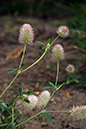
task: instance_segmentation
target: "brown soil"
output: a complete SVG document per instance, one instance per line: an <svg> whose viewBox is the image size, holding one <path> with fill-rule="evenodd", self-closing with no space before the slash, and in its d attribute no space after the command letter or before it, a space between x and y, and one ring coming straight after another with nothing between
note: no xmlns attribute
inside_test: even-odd
<svg viewBox="0 0 86 129"><path fill-rule="evenodd" d="M5 89L13 78L15 76L16 72L11 73L13 74L8 74L7 69L14 68L18 68L21 57L15 58L13 58L7 57L8 54L18 48L21 49L23 48L23 44L18 43L18 39L17 41L19 28L22 24L27 23L32 23L32 25L35 31L35 39L33 45L27 45L27 49L25 55L24 62L23 60L23 65L30 65L38 59L42 54L43 53L42 46L35 42L38 40L39 41L45 40L46 42L50 37L52 42L55 37L56 37L56 33L55 31L57 23L53 24L55 23L54 19L53 21L46 22L48 21L43 21L43 19L29 19L24 17L18 18L12 17L14 18L8 17L1 17L0 25L0 33L1 37L0 38L0 88L0 93ZM7 92L6 92L4 96L6 100L8 100L18 95L18 87L21 86L24 93L28 88L28 90L32 90L34 95L35 94L37 90L39 92L43 91L43 87L47 85L49 81L53 82L54 83L55 82L56 70L56 64L50 69L48 69L53 63L51 59L51 54L52 53L48 52L47 53L43 59L37 64L29 70L19 75ZM86 103L86 98L85 100L86 94L86 89L76 87L75 83L73 83L71 87L71 85L66 85L56 92L56 93L53 98L49 103L47 106L47 110L69 110L74 106L79 105L77 106L85 105ZM29 121L25 124L25 129L35 129L33 128L40 129L86 129L86 120L77 120L70 116L70 114L64 113L50 113L50 114L52 118L52 122L48 122L50 121L48 119L42 120L42 115L40 115L33 119ZM61 43L64 47L64 49L66 54L66 58L72 58L77 59L81 58L81 53L80 55L79 50L72 45L68 43L70 39L66 39L64 40L60 38L54 43ZM60 62L60 64L59 83L65 79L66 79L67 75L65 70L66 66L70 63L77 67L78 69L84 67L82 62L78 63L78 65L77 66L77 62L72 62L72 60L68 61L65 60ZM38 111L31 111L30 116L34 115ZM74 75L77 77L81 75L81 74L82 73L78 72ZM49 89L50 93L52 93L52 89ZM36 86L38 83L38 89ZM43 123L47 123L48 124L43 124ZM24 119L26 119L25 116Z"/></svg>

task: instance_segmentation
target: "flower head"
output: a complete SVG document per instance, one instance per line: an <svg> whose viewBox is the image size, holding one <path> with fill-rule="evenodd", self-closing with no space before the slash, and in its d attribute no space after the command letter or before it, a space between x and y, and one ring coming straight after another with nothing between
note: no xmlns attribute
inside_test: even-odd
<svg viewBox="0 0 86 129"><path fill-rule="evenodd" d="M57 35L58 33L60 37L64 38L68 37L69 33L69 31L68 27L67 27L63 25L62 25L57 29L56 33L57 31Z"/></svg>
<svg viewBox="0 0 86 129"><path fill-rule="evenodd" d="M29 95L27 98L28 101L29 99L30 103L28 103L24 101L23 101L20 99L17 100L16 105L16 109L18 109L20 111L24 112L28 112L32 110L33 110L33 107L34 109L38 101L38 98L34 95Z"/></svg>
<svg viewBox="0 0 86 129"><path fill-rule="evenodd" d="M21 26L23 27L20 28L19 41L21 43L27 44L31 44L33 42L34 36L33 29L31 25L29 24L25 24Z"/></svg>
<svg viewBox="0 0 86 129"><path fill-rule="evenodd" d="M86 106L78 106L74 107L73 105L73 108L69 111L71 112L71 116L77 119L81 119L86 118Z"/></svg>
<svg viewBox="0 0 86 129"><path fill-rule="evenodd" d="M64 50L62 46L63 45L57 44L53 47L52 52L52 59L57 62L58 61L63 60L65 55L64 52Z"/></svg>
<svg viewBox="0 0 86 129"><path fill-rule="evenodd" d="M50 92L46 90L42 91L44 92L41 92L40 96L39 94L38 102L36 107L38 108L42 108L48 101L50 97Z"/></svg>
<svg viewBox="0 0 86 129"><path fill-rule="evenodd" d="M73 73L75 69L73 65L69 64L66 68L66 71L69 73Z"/></svg>
<svg viewBox="0 0 86 129"><path fill-rule="evenodd" d="M29 110L33 110L31 109L35 108L36 105L38 101L38 97L37 97L34 95L30 95L29 94L28 99L30 102L28 106Z"/></svg>

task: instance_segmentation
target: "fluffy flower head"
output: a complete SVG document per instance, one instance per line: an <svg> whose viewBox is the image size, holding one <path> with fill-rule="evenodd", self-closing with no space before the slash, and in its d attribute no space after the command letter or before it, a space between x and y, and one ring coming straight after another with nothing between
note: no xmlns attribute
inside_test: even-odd
<svg viewBox="0 0 86 129"><path fill-rule="evenodd" d="M74 105L71 111L70 109L71 115L71 116L77 119L81 119L86 118L86 106L78 106L74 107Z"/></svg>
<svg viewBox="0 0 86 129"><path fill-rule="evenodd" d="M38 97L37 97L34 95L30 95L29 94L28 99L30 102L28 107L30 111L31 109L32 111L33 107L34 109L38 101Z"/></svg>
<svg viewBox="0 0 86 129"><path fill-rule="evenodd" d="M73 73L75 69L73 65L69 64L66 69L67 72L69 73Z"/></svg>
<svg viewBox="0 0 86 129"><path fill-rule="evenodd" d="M63 45L57 44L53 47L52 52L52 59L57 62L58 61L63 60L65 55L64 52L64 50L62 46Z"/></svg>
<svg viewBox="0 0 86 129"><path fill-rule="evenodd" d="M36 107L38 108L42 108L48 101L50 97L50 92L46 90L42 91L44 92L41 92L40 96L39 94L38 102Z"/></svg>
<svg viewBox="0 0 86 129"><path fill-rule="evenodd" d="M18 99L16 103L16 109L20 110L18 111L27 112L31 112L29 111L33 110L33 107L34 109L38 101L38 98L34 95L30 95L26 98L31 102L29 103L25 103L27 102L20 100L22 99Z"/></svg>
<svg viewBox="0 0 86 129"><path fill-rule="evenodd" d="M69 30L67 26L62 25L57 29L56 33L57 31L57 35L58 33L60 37L64 38L68 37L69 33Z"/></svg>
<svg viewBox="0 0 86 129"><path fill-rule="evenodd" d="M21 43L27 44L31 44L33 42L34 36L33 29L31 25L29 24L25 24L21 26L23 27L20 28L19 41Z"/></svg>

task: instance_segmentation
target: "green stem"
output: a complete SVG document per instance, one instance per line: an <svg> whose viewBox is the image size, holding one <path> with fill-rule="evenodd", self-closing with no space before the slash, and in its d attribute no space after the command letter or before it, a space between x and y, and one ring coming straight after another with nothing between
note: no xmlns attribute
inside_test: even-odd
<svg viewBox="0 0 86 129"><path fill-rule="evenodd" d="M18 71L17 73L13 79L7 87L2 93L0 96L0 99L3 95L9 88L17 77L19 73ZM23 61L26 48L26 44L25 44L23 53L19 67L20 69Z"/></svg>
<svg viewBox="0 0 86 129"><path fill-rule="evenodd" d="M21 71L21 73L29 69L39 62L44 56L46 54L46 50L39 59L34 63L25 69Z"/></svg>
<svg viewBox="0 0 86 129"><path fill-rule="evenodd" d="M57 91L53 91L53 92L48 101L44 106L42 109L43 110L44 110L48 103L51 99L55 93Z"/></svg>
<svg viewBox="0 0 86 129"><path fill-rule="evenodd" d="M48 112L59 112L66 113L70 113L70 111L45 111Z"/></svg>
<svg viewBox="0 0 86 129"><path fill-rule="evenodd" d="M11 82L8 86L2 93L0 96L0 99L3 95L9 88L17 77L18 75L18 73L17 73Z"/></svg>
<svg viewBox="0 0 86 129"><path fill-rule="evenodd" d="M59 90L65 83L64 81L58 88L57 86L57 90Z"/></svg>
<svg viewBox="0 0 86 129"><path fill-rule="evenodd" d="M39 62L44 56L47 52L49 50L45 51L39 59L34 63L25 69L21 71L21 73L29 69ZM50 45L48 49L52 46L53 43L57 40L59 36L57 36Z"/></svg>
<svg viewBox="0 0 86 129"><path fill-rule="evenodd" d="M58 79L59 69L59 60L57 63L57 72L55 85L56 87ZM51 99L55 93L57 91L53 91L53 92L48 101L44 106L42 110L44 110L48 103Z"/></svg>
<svg viewBox="0 0 86 129"><path fill-rule="evenodd" d="M52 44L51 42L49 49L55 41L60 37L58 36L52 41Z"/></svg>
<svg viewBox="0 0 86 129"><path fill-rule="evenodd" d="M12 107L12 124L14 124L14 107Z"/></svg>
<svg viewBox="0 0 86 129"><path fill-rule="evenodd" d="M59 61L57 61L57 73L56 77L55 88L57 85L58 80L59 68Z"/></svg>
<svg viewBox="0 0 86 129"><path fill-rule="evenodd" d="M23 124L37 116L42 113L44 113L42 111L38 113L28 119L27 119L24 121L23 121L14 127L17 127Z"/></svg>
<svg viewBox="0 0 86 129"><path fill-rule="evenodd" d="M24 46L23 54L21 60L19 67L19 69L20 69L23 61L26 49L26 43Z"/></svg>

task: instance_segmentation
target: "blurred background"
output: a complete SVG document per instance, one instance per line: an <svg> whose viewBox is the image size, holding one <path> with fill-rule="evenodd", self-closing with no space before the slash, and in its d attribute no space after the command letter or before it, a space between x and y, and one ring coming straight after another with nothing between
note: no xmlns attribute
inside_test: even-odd
<svg viewBox="0 0 86 129"><path fill-rule="evenodd" d="M86 10L85 3L86 5L86 0L0 0L0 15L23 15L34 16L38 16L40 17L45 15L46 17L49 16L58 17L73 16L77 14L78 15L80 15L81 12L83 16L86 12Z"/></svg>

